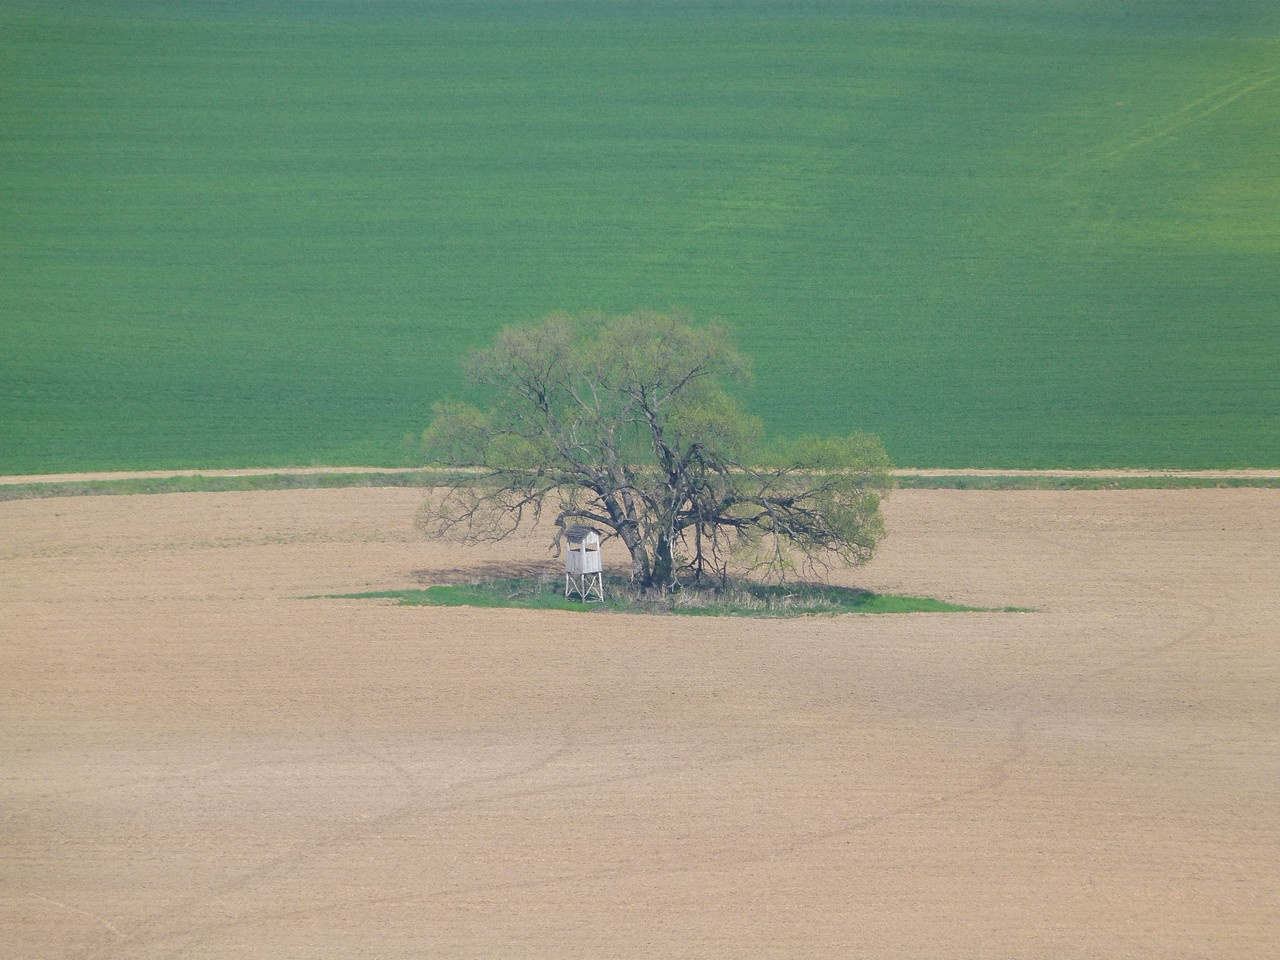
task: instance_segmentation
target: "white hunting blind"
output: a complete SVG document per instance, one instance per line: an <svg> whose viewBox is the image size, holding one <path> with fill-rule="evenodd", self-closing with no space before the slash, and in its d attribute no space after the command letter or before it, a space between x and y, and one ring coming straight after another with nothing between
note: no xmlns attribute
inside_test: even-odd
<svg viewBox="0 0 1280 960"><path fill-rule="evenodd" d="M565 552L565 599L572 599L575 594L581 602L603 602L602 564L599 532L588 526L574 525L566 528L564 536L567 544Z"/></svg>

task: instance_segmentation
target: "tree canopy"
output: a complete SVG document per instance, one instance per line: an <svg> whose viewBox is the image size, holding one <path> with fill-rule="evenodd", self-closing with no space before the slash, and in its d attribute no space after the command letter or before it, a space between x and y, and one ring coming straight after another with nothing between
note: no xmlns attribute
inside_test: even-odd
<svg viewBox="0 0 1280 960"><path fill-rule="evenodd" d="M880 502L891 486L888 457L878 438L863 433L766 445L761 420L747 414L730 386L748 378L748 361L733 348L724 325L697 325L683 314L640 311L622 316L553 314L535 325L504 329L490 346L473 354L466 370L472 381L489 386L493 402L483 408L455 401L438 404L422 440L429 463L461 469L458 482L440 491L424 513L429 531L473 541L501 539L550 512L557 548L567 525L592 524L627 546L634 583L643 591L664 591L687 581L711 578L723 584L733 568L781 577L869 560L884 533Z"/></svg>

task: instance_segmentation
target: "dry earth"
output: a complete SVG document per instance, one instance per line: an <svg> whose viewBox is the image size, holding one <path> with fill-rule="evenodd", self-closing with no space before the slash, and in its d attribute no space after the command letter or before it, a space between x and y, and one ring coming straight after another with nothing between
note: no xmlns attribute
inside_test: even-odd
<svg viewBox="0 0 1280 960"><path fill-rule="evenodd" d="M1260 489L1104 492L897 491L889 502L890 538L878 559L847 582L980 604L1032 606L1039 612L747 621L416 608L303 596L415 585L456 567L541 557L538 541L462 551L416 538L413 490L358 489L35 500L0 503L0 956L12 958L421 958L1276 957L1280 943L1280 491Z"/></svg>

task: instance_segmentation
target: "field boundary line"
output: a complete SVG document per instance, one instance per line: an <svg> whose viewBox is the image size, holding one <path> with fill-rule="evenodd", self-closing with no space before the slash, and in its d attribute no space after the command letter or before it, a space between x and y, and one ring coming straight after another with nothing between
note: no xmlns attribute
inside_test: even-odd
<svg viewBox="0 0 1280 960"><path fill-rule="evenodd" d="M1038 478L1119 479L1133 478L1210 479L1280 479L1280 468L1253 468L1194 470L1139 468L1090 469L1050 468L1028 469L966 468L900 468L892 471L895 477L993 477Z"/></svg>
<svg viewBox="0 0 1280 960"><path fill-rule="evenodd" d="M346 484L315 484L319 486L358 486L361 477L369 481L367 485L406 485L376 482L378 477L401 480L456 476L459 470L424 467L345 467L304 467L114 471L46 474L0 475L0 487L59 488L107 488L118 485L155 483L160 486L173 481L227 480L251 482L256 479L289 478L300 482L282 488L306 489L306 480L343 479L353 481ZM1076 469L1068 468L930 468L895 468L890 472L896 480L915 481L962 479L1026 481L1115 481L1166 480L1170 482L1223 480L1249 482L1280 481L1280 468L1199 469L1115 468ZM150 492L144 489L123 492Z"/></svg>
<svg viewBox="0 0 1280 960"><path fill-rule="evenodd" d="M351 467L315 466L304 467L219 468L213 469L188 468L168 470L116 471L96 471L69 473L18 475L0 475L0 484L23 484L109 482L114 481L209 477L233 478L238 477L385 474L431 473L432 468L418 467Z"/></svg>

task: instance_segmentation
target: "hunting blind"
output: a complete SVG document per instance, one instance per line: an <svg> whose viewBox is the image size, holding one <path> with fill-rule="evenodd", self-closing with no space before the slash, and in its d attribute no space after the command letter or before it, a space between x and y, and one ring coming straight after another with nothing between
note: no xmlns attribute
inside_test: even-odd
<svg viewBox="0 0 1280 960"><path fill-rule="evenodd" d="M602 562L599 533L594 528L575 524L564 531L567 544L565 552L565 599L573 599L575 595L582 602L603 602Z"/></svg>

